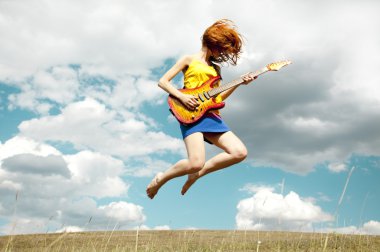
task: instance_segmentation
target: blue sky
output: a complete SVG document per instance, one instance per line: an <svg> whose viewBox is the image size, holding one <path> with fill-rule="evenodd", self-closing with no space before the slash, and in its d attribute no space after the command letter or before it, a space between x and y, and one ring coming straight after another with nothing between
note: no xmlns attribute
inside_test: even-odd
<svg viewBox="0 0 380 252"><path fill-rule="evenodd" d="M175 1L146 2L120 1L46 2L17 0L0 3L0 137L0 234L90 230L134 229L235 229L313 231L332 231L348 233L380 234L380 135L378 129L380 118L379 59L375 56L380 53L378 29L380 20L375 10L380 6L372 1L344 1L309 3L298 1L280 2L238 1L232 6L228 1L195 1L191 3ZM198 52L202 31L218 18L231 18L245 37L244 53L237 67L223 67L222 74L224 81L229 81L246 72L256 70L273 61L289 59L294 63L280 71L263 75L250 85L239 88L227 101L227 105L221 112L225 121L247 146L249 155L245 162L199 179L184 197L180 193L185 177L175 179L166 184L152 201L145 194L145 188L155 174L168 168L186 154L177 122L168 111L165 93L156 86L157 80L181 55ZM219 152L214 146L206 145L207 158ZM173 81L179 88L183 77L179 75Z"/></svg>

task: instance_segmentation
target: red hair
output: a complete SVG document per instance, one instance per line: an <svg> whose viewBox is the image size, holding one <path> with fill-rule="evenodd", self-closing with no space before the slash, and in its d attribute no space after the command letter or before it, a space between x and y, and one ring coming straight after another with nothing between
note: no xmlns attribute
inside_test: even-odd
<svg viewBox="0 0 380 252"><path fill-rule="evenodd" d="M210 58L211 62L218 63L227 62L233 64L231 65L236 65L241 53L242 47L242 39L241 35L237 32L237 28L231 20L226 19L222 19L217 21L212 25L206 29L202 37L202 44L212 51L212 55Z"/></svg>

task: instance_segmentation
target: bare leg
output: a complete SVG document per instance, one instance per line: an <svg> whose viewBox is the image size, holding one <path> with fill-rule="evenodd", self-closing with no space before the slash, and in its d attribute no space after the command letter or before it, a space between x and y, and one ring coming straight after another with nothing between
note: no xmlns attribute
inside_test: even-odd
<svg viewBox="0 0 380 252"><path fill-rule="evenodd" d="M184 140L188 155L188 159L184 159L179 161L170 168L164 172L156 175L148 186L146 190L148 197L152 199L154 198L161 186L162 186L171 179L181 176L194 173L200 170L204 166L205 162L205 148L202 133L195 133L186 137Z"/></svg>
<svg viewBox="0 0 380 252"><path fill-rule="evenodd" d="M218 147L224 150L225 152L219 154L208 160L205 164L203 168L199 171L188 175L188 179L184 185L183 185L181 193L184 195L191 186L196 180L205 175L212 172L225 168L242 161L247 155L247 150L245 146L237 136L230 131L225 133L219 134L205 134L208 140L210 141Z"/></svg>

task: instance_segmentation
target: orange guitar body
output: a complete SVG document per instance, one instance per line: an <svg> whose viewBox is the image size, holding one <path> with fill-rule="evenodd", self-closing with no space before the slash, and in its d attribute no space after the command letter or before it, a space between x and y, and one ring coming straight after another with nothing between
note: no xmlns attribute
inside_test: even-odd
<svg viewBox="0 0 380 252"><path fill-rule="evenodd" d="M196 110L192 111L187 109L187 107L180 101L176 98L172 96L168 96L168 103L171 111L177 119L180 122L184 124L189 124L193 123L197 121L202 117L209 111L223 108L226 104L223 102L216 102L215 97L211 97L207 92L215 87L216 83L220 80L220 76L217 76L210 79L197 88L191 89L180 89L179 91L183 93L192 95L198 98L199 105Z"/></svg>

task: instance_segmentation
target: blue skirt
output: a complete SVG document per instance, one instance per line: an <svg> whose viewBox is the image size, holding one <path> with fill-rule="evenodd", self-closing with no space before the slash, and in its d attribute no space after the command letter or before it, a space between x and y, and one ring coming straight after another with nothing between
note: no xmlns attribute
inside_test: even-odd
<svg viewBox="0 0 380 252"><path fill-rule="evenodd" d="M192 134L197 132L208 133L222 133L226 132L231 130L230 129L224 122L220 116L213 113L208 113L204 116L198 121L192 124L186 125L180 123L180 127L183 139ZM211 143L206 139L204 140L209 143Z"/></svg>

